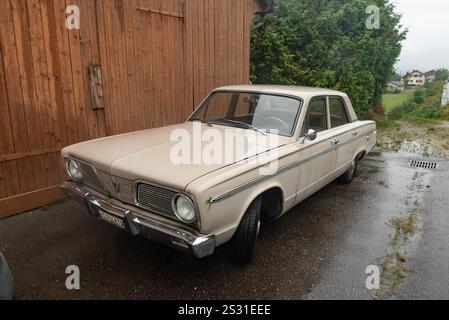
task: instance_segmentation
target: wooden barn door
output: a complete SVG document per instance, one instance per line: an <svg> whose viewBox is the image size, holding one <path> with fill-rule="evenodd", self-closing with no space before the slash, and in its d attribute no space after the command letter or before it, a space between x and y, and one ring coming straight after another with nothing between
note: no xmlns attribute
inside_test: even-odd
<svg viewBox="0 0 449 320"><path fill-rule="evenodd" d="M101 137L182 122L211 89L221 85L245 83L249 82L250 22L259 2L251 0L6 0L0 1L0 218L48 204L62 198L58 185L67 178L62 166L60 151L65 146ZM80 29L67 29L67 6L77 5L80 10Z"/></svg>
<svg viewBox="0 0 449 320"><path fill-rule="evenodd" d="M103 110L95 110L91 97L88 72L90 64L99 64L96 18L96 2L89 0L0 0L0 211L0 218L48 204L63 198L58 186L66 177L60 157L60 150L67 145L104 136L106 130ZM81 13L81 29L67 30L66 25L67 14L66 9L70 4L79 6Z"/></svg>
<svg viewBox="0 0 449 320"><path fill-rule="evenodd" d="M104 82L104 94L106 130L107 135L118 134L143 129L173 124L183 121L192 110L190 104L186 104L185 24L184 17L185 0L115 0L113 1L97 1L98 31L102 77Z"/></svg>

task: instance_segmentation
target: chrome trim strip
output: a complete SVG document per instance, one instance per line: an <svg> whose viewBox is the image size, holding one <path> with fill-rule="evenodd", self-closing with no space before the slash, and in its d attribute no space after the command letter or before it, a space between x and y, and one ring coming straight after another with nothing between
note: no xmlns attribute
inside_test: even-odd
<svg viewBox="0 0 449 320"><path fill-rule="evenodd" d="M329 148L322 151L316 153L308 157L294 162L288 165L282 167L277 170L271 173L257 178L219 195L210 198L208 201L209 204L213 204L219 202L232 196L239 192L251 187L259 183L297 167L305 163L315 159L339 148L355 141L364 137L369 136L378 131L375 129L359 135L350 139L342 144L335 145ZM304 150L302 149L297 152ZM346 132L341 134L346 134Z"/></svg>

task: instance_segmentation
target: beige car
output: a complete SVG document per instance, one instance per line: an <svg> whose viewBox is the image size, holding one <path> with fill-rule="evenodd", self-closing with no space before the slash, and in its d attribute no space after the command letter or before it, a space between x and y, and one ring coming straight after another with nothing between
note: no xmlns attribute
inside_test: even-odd
<svg viewBox="0 0 449 320"><path fill-rule="evenodd" d="M62 152L64 163L71 180L61 186L65 193L87 207L91 215L136 235L140 235L192 254L199 258L211 255L218 246L230 242L232 254L241 262L249 262L254 255L261 222L268 223L278 218L302 201L337 178L343 183L351 183L357 168L358 162L372 150L376 142L376 124L372 121L359 121L346 94L331 90L315 88L279 86L230 86L216 89L207 97L185 123L166 127L135 132L82 143L65 148Z"/></svg>

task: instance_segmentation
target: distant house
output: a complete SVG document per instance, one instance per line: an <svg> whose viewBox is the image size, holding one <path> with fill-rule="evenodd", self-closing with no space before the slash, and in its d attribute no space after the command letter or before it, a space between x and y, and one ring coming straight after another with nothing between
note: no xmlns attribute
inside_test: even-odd
<svg viewBox="0 0 449 320"><path fill-rule="evenodd" d="M423 73L417 70L415 70L411 72L402 77L401 80L405 85L410 86L421 86L425 85L426 81L426 75Z"/></svg>
<svg viewBox="0 0 449 320"><path fill-rule="evenodd" d="M426 83L431 83L435 81L436 77L436 71L434 70L430 70L432 71L429 71L425 73L426 79Z"/></svg>
<svg viewBox="0 0 449 320"><path fill-rule="evenodd" d="M405 87L403 83L399 81L392 81L388 83L387 88L387 92L391 92L391 93L400 91L401 92L403 91Z"/></svg>

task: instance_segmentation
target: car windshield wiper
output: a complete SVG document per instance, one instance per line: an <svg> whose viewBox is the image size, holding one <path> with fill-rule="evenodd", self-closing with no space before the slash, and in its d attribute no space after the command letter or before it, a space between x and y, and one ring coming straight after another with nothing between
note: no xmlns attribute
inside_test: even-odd
<svg viewBox="0 0 449 320"><path fill-rule="evenodd" d="M264 131L259 129L254 126L244 122L228 119L220 119L215 121L220 122L226 122L239 125L242 125L249 129L256 131L259 133L264 134L262 135L266 135L268 134Z"/></svg>
<svg viewBox="0 0 449 320"><path fill-rule="evenodd" d="M202 123L208 125L206 126L212 127L213 125L208 121L204 119L197 118L193 118L189 120L192 121L198 121Z"/></svg>

